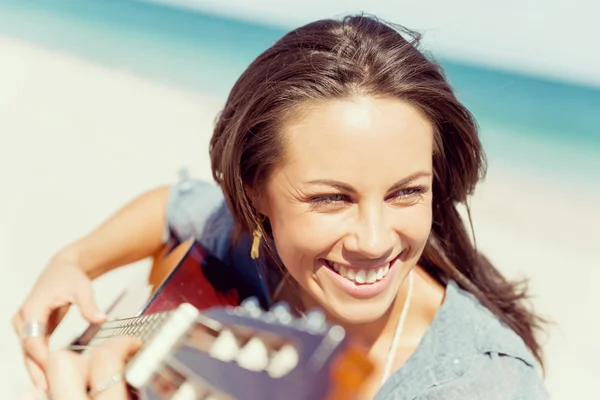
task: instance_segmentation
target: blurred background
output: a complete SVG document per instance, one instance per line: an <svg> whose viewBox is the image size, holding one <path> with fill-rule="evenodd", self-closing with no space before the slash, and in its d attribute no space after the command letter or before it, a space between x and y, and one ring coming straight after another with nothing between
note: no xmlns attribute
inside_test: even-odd
<svg viewBox="0 0 600 400"><path fill-rule="evenodd" d="M0 265L4 274L0 282L1 319L5 326L0 331L0 392L2 399L26 398L31 388L9 320L53 252L91 230L130 199L153 186L173 182L180 167L188 167L196 177L210 179L208 144L215 115L221 108L231 87L249 63L290 29L317 19L365 12L424 33L423 44L444 67L458 94L478 119L489 160L489 173L472 200L476 243L506 275L516 279L529 278L534 308L552 322L543 338L547 362L546 384L554 399L600 398L594 379L600 377L600 323L597 318L600 304L597 231L600 221L600 54L596 49L600 31L596 18L600 7L594 1L508 0L501 2L476 0L434 1L335 0L327 1L246 0L96 1L86 0L0 1ZM124 287L148 270L146 261L99 278L95 283L98 303L105 308ZM86 325L72 312L53 338L53 346L62 346Z"/></svg>

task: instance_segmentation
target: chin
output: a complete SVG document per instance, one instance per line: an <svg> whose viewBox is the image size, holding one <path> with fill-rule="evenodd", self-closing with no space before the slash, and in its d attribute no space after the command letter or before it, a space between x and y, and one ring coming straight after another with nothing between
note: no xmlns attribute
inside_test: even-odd
<svg viewBox="0 0 600 400"><path fill-rule="evenodd" d="M379 320L384 317L392 306L394 302L397 292L393 292L380 297L382 298L363 299L343 298L347 296L343 296L335 299L328 295L323 307L334 322L344 324L350 324L354 325L371 323Z"/></svg>

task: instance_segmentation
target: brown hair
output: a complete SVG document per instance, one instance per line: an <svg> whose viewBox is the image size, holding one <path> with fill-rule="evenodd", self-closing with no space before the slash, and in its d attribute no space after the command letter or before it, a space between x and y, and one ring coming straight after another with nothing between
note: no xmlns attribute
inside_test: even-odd
<svg viewBox="0 0 600 400"><path fill-rule="evenodd" d="M261 224L245 187L258 188L266 181L271 167L277 163L283 151L284 142L279 132L287 118L309 101L350 98L357 95L397 98L413 105L427 117L434 127L435 137L433 196L433 224L431 234L419 263L441 282L452 279L475 296L521 337L542 366L541 348L533 333L543 321L520 303L527 297L525 288L507 281L500 273L474 246L456 206L463 204L469 211L467 199L486 172L485 158L474 117L457 99L440 66L419 50L420 34L404 28L362 15L345 17L341 20L320 20L291 31L263 53L248 67L235 84L217 121L210 148L213 177L220 185L240 232L250 232Z"/></svg>

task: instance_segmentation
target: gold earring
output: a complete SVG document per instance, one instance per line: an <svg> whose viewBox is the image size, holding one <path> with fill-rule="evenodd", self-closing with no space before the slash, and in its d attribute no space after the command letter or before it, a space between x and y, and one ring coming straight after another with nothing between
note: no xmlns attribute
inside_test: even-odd
<svg viewBox="0 0 600 400"><path fill-rule="evenodd" d="M259 252L260 244L262 236L262 231L260 228L256 228L253 232L253 240L251 250L251 254L250 254L252 259L257 259L259 256Z"/></svg>

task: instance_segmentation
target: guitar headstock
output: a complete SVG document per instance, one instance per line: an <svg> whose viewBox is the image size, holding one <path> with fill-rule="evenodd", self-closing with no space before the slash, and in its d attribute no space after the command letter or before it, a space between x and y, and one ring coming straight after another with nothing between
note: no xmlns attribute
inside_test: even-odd
<svg viewBox="0 0 600 400"><path fill-rule="evenodd" d="M238 307L218 307L202 312L185 303L169 314L165 321L130 362L126 370L126 380L143 398L184 400L191 399L218 400L241 399L245 400L286 399L286 400L351 399L357 395L360 386L373 369L364 349L348 337L342 327L328 324L323 313L317 310L307 313L306 317L294 318L285 304L276 304L267 312L263 311L256 300L248 299Z"/></svg>

